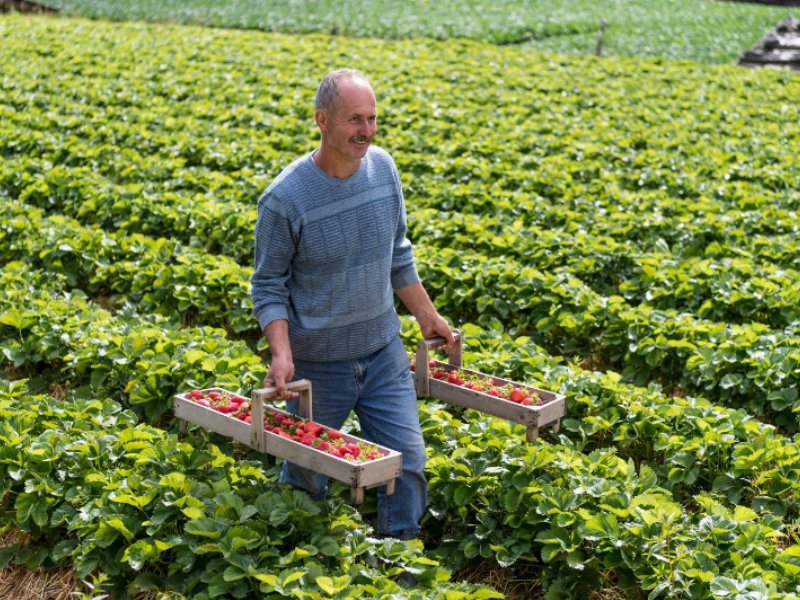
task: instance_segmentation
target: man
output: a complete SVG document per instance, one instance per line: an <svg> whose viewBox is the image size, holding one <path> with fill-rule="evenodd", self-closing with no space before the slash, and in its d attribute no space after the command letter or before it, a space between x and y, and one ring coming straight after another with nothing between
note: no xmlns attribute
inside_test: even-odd
<svg viewBox="0 0 800 600"><path fill-rule="evenodd" d="M398 335L400 324L394 305L395 292L417 321L424 337L443 336L449 348L454 342L452 331L433 305L417 274L410 242L406 237L406 216L399 175L390 155L371 144L377 129L377 106L374 92L367 78L358 71L343 69L326 74L317 91L314 116L321 135L320 147L290 164L266 190L259 201L256 229L255 266L251 281L254 312L271 348L272 362L264 383L286 397L288 410L297 411L297 400L286 389L286 383L294 379L311 380L314 420L338 429L354 409L364 438L403 453L403 470L390 497L381 489L378 493L378 534L406 539L418 536L426 499L425 452L407 353ZM327 494L327 478L285 462L280 479L309 491L317 499Z"/></svg>

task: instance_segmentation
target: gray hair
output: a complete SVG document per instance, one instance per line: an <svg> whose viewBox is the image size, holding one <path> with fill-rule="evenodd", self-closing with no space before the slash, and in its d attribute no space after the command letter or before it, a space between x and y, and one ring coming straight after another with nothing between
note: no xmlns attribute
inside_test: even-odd
<svg viewBox="0 0 800 600"><path fill-rule="evenodd" d="M341 69L330 72L326 75L321 82L316 93L315 102L315 109L330 112L335 111L338 107L340 98L337 81L344 78L355 79L360 79L369 84L369 80L364 74L357 70L353 69Z"/></svg>

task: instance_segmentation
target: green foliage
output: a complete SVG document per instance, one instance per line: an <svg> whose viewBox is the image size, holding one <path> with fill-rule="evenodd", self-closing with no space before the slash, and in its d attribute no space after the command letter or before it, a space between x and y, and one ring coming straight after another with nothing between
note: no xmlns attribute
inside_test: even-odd
<svg viewBox="0 0 800 600"><path fill-rule="evenodd" d="M693 501L696 510L688 510L667 490L659 486L659 476L647 465L624 460L611 448L582 453L562 438L563 444L523 445L507 423L470 414L461 422L433 407L426 411L425 431L434 451L428 467L434 500L430 512L442 534L439 551L449 561L459 565L477 558L490 559L505 567L536 563L553 589L550 597L557 598L559 593L586 594L613 575L622 589L644 590L654 597L713 598L725 581L744 587L757 580L764 586L764 598L779 598L782 590L794 589L798 581L786 582L784 570L773 566L772 558L780 546L783 524L780 518L765 516L738 504L727 506L712 494L698 494Z"/></svg>
<svg viewBox="0 0 800 600"><path fill-rule="evenodd" d="M790 13L790 9L723 2L696 2L689 0L629 0L619 3L600 3L589 0L494 0L490 2L478 0L414 0L400 3L383 0L305 0L289 3L278 0L233 1L197 0L164 1L132 0L122 3L105 0L50 0L50 5L61 8L68 14L119 20L155 20L293 33L319 32L356 37L453 39L468 38L499 44L520 44L527 48L585 55L596 53L602 29L602 54L619 56L644 56L694 60L709 63L731 63L750 47L768 30Z"/></svg>
<svg viewBox="0 0 800 600"><path fill-rule="evenodd" d="M66 291L58 285L63 280L44 273L31 271L19 265L7 265L0 277L5 293L0 301L0 349L7 361L30 376L47 374L51 379L61 377L74 393L82 397L106 396L119 399L154 423L170 408L173 394L194 387L224 386L232 390L249 390L261 384L265 371L260 359L242 342L231 342L223 331L210 328L183 328L158 315L138 316L131 306L114 316L90 302L82 292Z"/></svg>
<svg viewBox="0 0 800 600"><path fill-rule="evenodd" d="M1 18L0 79L0 350L7 375L30 383L3 383L0 395L0 526L30 535L0 554L0 564L74 564L84 578L120 597L140 591L170 591L190 597L245 596L479 598L496 592L450 582L446 570L494 563L520 579L540 582L548 598L577 597L611 586L631 598L795 598L800 585L797 537L799 447L789 434L798 428L797 188L798 81L788 74L650 60L565 58L461 40L439 42L358 40L315 35L301 36L9 16ZM276 471L245 459L235 461L198 432L183 442L162 429L174 392L213 384L245 393L262 381L265 367L251 345L256 332L247 295L257 200L262 188L290 160L313 147L312 95L319 76L345 59L370 74L380 97L381 139L400 167L418 265L439 310L464 330L466 366L563 393L568 403L561 430L527 446L520 426L423 401L421 408L429 450L430 505L422 544L372 539L365 521L336 497L319 504L276 484ZM419 591L401 590L395 579L403 570L418 577ZM699 15L740 8L720 3L693 4ZM420 336L413 319L402 319L408 345Z"/></svg>
<svg viewBox="0 0 800 600"><path fill-rule="evenodd" d="M0 564L51 565L71 560L81 579L98 571L105 574L104 587L115 598L129 598L140 592L163 590L198 598L243 598L247 597L344 598L355 594L379 598L403 591L396 579L404 570L414 574L420 586L416 598L498 598L491 590L448 582L449 574L433 560L423 555L420 542L374 539L356 511L341 502L315 503L305 494L277 484L275 470L266 471L258 462L232 459L214 446L180 442L175 436L137 422L135 415L111 401L93 400L66 402L29 393L23 382L0 381L0 473L4 482L2 490L3 524L28 534L0 552Z"/></svg>

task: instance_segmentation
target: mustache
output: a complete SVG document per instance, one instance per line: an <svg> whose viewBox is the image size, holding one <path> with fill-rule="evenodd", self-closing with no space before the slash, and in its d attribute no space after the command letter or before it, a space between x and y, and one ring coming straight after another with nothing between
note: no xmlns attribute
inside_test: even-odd
<svg viewBox="0 0 800 600"><path fill-rule="evenodd" d="M352 141L359 142L368 142L372 139L369 137L361 135L357 135L352 137Z"/></svg>

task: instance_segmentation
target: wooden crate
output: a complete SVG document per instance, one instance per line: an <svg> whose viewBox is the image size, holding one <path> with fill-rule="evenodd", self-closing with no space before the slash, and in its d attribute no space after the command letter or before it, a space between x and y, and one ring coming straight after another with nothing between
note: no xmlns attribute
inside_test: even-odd
<svg viewBox="0 0 800 600"><path fill-rule="evenodd" d="M434 338L422 340L418 345L416 353L414 378L418 397L429 397L438 399L448 403L476 410L525 425L526 429L526 440L533 443L538 437L539 429L548 427L557 432L560 426L560 420L565 414L565 396L541 389L462 367L462 337L459 331L455 331L456 345L448 351L448 362L435 361L435 366L448 371L456 369L462 372L493 380L498 387L509 385L537 394L543 401L542 405L523 405L442 380L431 377L429 371L430 351L444 346L444 338Z"/></svg>
<svg viewBox="0 0 800 600"><path fill-rule="evenodd" d="M382 456L368 461L349 461L266 430L263 426L266 401L276 398L278 392L274 387L253 391L251 398L251 424L198 404L183 394L174 396L174 413L181 421L181 428L184 432L189 422L244 444L261 452L281 458L351 486L351 500L355 505L363 502L365 489L386 484L387 495L394 493L395 479L401 474L402 456L398 451L367 442L377 447ZM307 379L289 383L288 389L299 393L300 417L312 419L311 384ZM357 443L366 441L354 436L342 434L344 441ZM269 411L284 414L290 413L270 406ZM209 388L203 391L226 391L220 388Z"/></svg>

